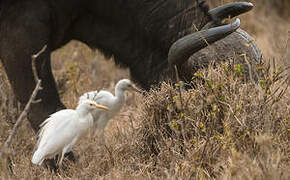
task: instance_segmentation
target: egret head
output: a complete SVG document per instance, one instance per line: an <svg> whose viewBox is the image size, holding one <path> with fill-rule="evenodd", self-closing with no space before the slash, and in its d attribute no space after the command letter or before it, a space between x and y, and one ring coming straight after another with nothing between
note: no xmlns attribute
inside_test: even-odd
<svg viewBox="0 0 290 180"><path fill-rule="evenodd" d="M131 91L142 92L128 79L123 79L121 80L117 83L116 88L117 86L120 90L124 91L128 90L126 91Z"/></svg>
<svg viewBox="0 0 290 180"><path fill-rule="evenodd" d="M109 110L109 108L105 106L97 104L97 103L89 99L85 99L87 100L82 101L82 103L77 106L77 109L81 108L89 110L89 111L94 110L97 108L97 109L108 110Z"/></svg>

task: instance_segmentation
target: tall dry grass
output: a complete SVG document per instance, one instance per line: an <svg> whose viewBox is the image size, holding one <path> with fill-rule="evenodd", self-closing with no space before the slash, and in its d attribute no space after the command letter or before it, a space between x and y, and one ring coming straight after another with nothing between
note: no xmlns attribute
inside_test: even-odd
<svg viewBox="0 0 290 180"><path fill-rule="evenodd" d="M61 170L55 174L40 166L34 166L30 162L35 142L35 136L29 129L27 121L18 133L10 155L12 155L10 163L2 164L2 177L17 178L23 178L42 177L59 179L64 178L116 178L120 179L127 178L135 179L139 178L150 179L148 178L207 179L290 179L289 167L290 159L289 125L290 111L289 107L290 95L285 82L285 78L278 67L274 70L265 65L260 65L265 75L260 78L258 83L244 81L243 70L235 68L230 63L225 63L215 68L204 69L195 74L192 83L194 88L186 91L179 87L184 85L180 83L173 85L163 83L160 88L154 89L144 95L135 96L135 103L128 104L121 114L115 118L105 132L105 136L89 137L84 138L72 149L77 155L77 163L65 162L66 170Z"/></svg>
<svg viewBox="0 0 290 180"><path fill-rule="evenodd" d="M118 116L114 118L106 129L104 136L90 137L83 138L73 149L77 157L76 164L65 160L64 165L67 169L54 173L45 168L32 165L31 159L36 139L27 121L20 128L9 153L9 160L0 162L0 178L5 179L69 179L164 179L168 178L179 179L290 179L290 149L289 145L290 135L290 94L286 84L281 84L288 76L289 72L279 73L285 66L289 60L290 56L285 54L286 40L289 23L285 18L280 16L270 3L262 1L251 1L257 5L253 12L242 16L242 26L254 36L263 51L265 64L259 66L264 73L264 77L260 77L257 83L244 81L244 70L242 66L225 63L215 68L202 69L193 76L192 89L186 91L181 88L184 84L180 83L171 85L165 83L159 88L154 89L143 95L128 94L128 101L126 106ZM81 93L91 90L104 88L112 92L115 84L119 79L129 77L128 70L124 70L114 66L113 59L107 60L99 53L91 50L83 44L74 41L53 54L52 64L58 87L62 100L68 108L74 108ZM5 141L13 126L14 120L19 114L19 109L2 67L0 67L0 103L0 146ZM276 57L276 66L270 63ZM228 2L225 0L220 3Z"/></svg>
<svg viewBox="0 0 290 180"><path fill-rule="evenodd" d="M165 178L170 177L185 179L193 178L204 179L286 179L290 178L289 163L289 112L289 93L286 87L281 85L279 72L272 72L267 68L263 70L266 75L259 80L260 84L252 83L244 83L240 70L231 68L227 63L215 69L210 68L195 74L193 82L194 89L180 92L175 87L165 84L158 90L153 90L145 97L146 101L142 107L140 121L142 121L140 131L141 135L137 141L141 154L145 162L150 159L151 164L155 164L153 172Z"/></svg>

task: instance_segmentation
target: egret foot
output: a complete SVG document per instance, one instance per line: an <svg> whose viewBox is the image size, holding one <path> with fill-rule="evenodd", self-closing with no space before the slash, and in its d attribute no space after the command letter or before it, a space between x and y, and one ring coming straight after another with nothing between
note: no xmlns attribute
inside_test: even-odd
<svg viewBox="0 0 290 180"><path fill-rule="evenodd" d="M59 157L58 156L57 154L54 159L48 159L44 160L44 164L46 168L50 170L52 172L58 172L59 168L61 168L61 169L65 171L67 170L67 167L64 162L61 167L58 166L57 163ZM69 152L64 155L64 159L68 159L70 162L75 163L77 162L77 160L73 152L71 151Z"/></svg>

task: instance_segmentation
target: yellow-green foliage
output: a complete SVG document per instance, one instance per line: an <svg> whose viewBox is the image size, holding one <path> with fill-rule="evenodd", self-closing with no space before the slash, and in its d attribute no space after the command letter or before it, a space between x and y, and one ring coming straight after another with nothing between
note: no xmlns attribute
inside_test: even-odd
<svg viewBox="0 0 290 180"><path fill-rule="evenodd" d="M245 82L242 75L243 72L240 65L235 65L232 70L229 64L224 63L215 69L211 68L202 70L194 74L192 84L194 88L187 91L180 89L180 82L174 86L163 84L160 89L153 90L146 95L140 118L142 123L137 149L139 148L145 163L150 158L158 168L154 170L157 174L161 173L165 178L168 174L178 177L215 178L220 177L244 179L248 178L267 179L289 179L289 150L289 124L290 112L287 103L290 99L285 95L287 88L285 78L276 70L272 70L265 65L260 65L264 74L256 84L255 81ZM248 171L255 171L249 175Z"/></svg>
<svg viewBox="0 0 290 180"><path fill-rule="evenodd" d="M160 178L164 179L169 177L184 179L196 178L205 179L290 179L289 167L290 159L289 153L290 105L290 92L286 89L288 84L287 73L282 74L280 68L261 64L257 66L263 75L256 80L252 79L245 80L243 66L224 63L215 68L211 67L199 71L194 74L190 84L179 82L172 85L164 83L158 88L153 89L144 95L137 95L134 100L133 96L129 93L128 103L120 115L115 118L105 132L105 136L90 137L82 139L73 149L77 159L76 163L64 161L65 170L54 173L41 166L35 166L30 163L36 141L35 135L31 130L27 121L22 126L19 130L9 153L10 158L1 162L1 178L31 178L35 177L56 178L102 178L117 179L128 178L137 179ZM70 85L64 87L62 97L69 107L74 107L78 97L77 92ZM0 125L0 146L4 142L12 128L12 124L1 118ZM73 82L82 92L90 90L94 84L88 78L80 77L80 80ZM58 74L66 74L74 78L74 72L82 71L83 66L77 66L72 62L68 62L74 67L67 66ZM102 84L100 82L96 85L111 89L112 85ZM84 71L86 77L90 77L90 71ZM192 87L192 89L185 90L184 87ZM116 80L109 79L109 83ZM127 72L123 72L124 77Z"/></svg>

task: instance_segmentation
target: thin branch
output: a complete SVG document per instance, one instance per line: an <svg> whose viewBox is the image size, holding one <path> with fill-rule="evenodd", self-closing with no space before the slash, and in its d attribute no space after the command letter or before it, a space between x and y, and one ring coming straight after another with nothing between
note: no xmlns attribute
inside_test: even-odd
<svg viewBox="0 0 290 180"><path fill-rule="evenodd" d="M182 95L182 85L180 84L178 86L180 100L181 106L181 110L183 110L183 106ZM180 78L179 77L178 70L176 65L174 65L175 72L176 76L177 83L180 83Z"/></svg>
<svg viewBox="0 0 290 180"><path fill-rule="evenodd" d="M174 68L177 82L181 81L180 80L177 67L178 66L174 65Z"/></svg>
<svg viewBox="0 0 290 180"><path fill-rule="evenodd" d="M245 125L241 123L241 122L235 114L231 106L229 106L231 105L222 101L217 101L220 103L224 105L228 106L229 109L238 123L242 126L244 127Z"/></svg>
<svg viewBox="0 0 290 180"><path fill-rule="evenodd" d="M184 113L184 107L182 97L182 88L181 86L183 85L179 84L178 86L179 98L181 106L181 112ZM182 120L181 125L181 132L183 140L184 141L186 140L184 129L185 129L184 124L184 119L185 118L181 117ZM175 64L174 66L176 77L177 83L180 83L180 80L177 67Z"/></svg>
<svg viewBox="0 0 290 180"><path fill-rule="evenodd" d="M247 55L245 54L241 54L240 56L244 58L244 60L246 63L248 67L250 80L251 80L254 85L255 83L255 82L253 78L253 74L251 65L247 59Z"/></svg>
<svg viewBox="0 0 290 180"><path fill-rule="evenodd" d="M24 109L18 118L15 124L14 125L11 133L5 142L0 151L0 159L2 159L3 154L5 154L7 153L9 148L12 143L12 141L16 134L17 130L19 127L22 121L26 118L29 111L30 111L31 105L33 103L37 103L41 101L41 99L37 100L35 100L35 99L37 95L38 91L42 89L41 85L41 81L38 76L35 63L36 59L41 53L45 51L46 47L46 44L39 52L31 57L32 63L32 69L34 77L36 84L36 86L33 91L31 96Z"/></svg>
<svg viewBox="0 0 290 180"><path fill-rule="evenodd" d="M41 80L39 80L30 98L23 111L18 118L13 128L12 132L7 139L4 144L0 152L0 160L5 152L6 153L11 144L13 139L16 134L17 130L19 127L21 123L26 116L30 109L30 107L36 97L36 96L38 92L41 88Z"/></svg>
<svg viewBox="0 0 290 180"><path fill-rule="evenodd" d="M38 53L31 56L32 62L32 69L35 81L35 83L37 83L39 79L39 77L37 71L35 62L37 57L43 53L45 51L47 47L47 45L44 45L43 47Z"/></svg>

